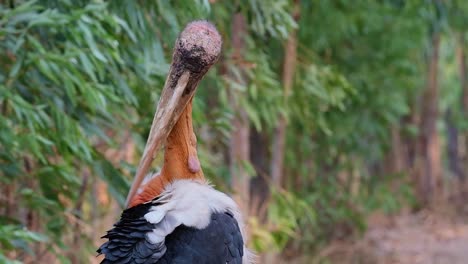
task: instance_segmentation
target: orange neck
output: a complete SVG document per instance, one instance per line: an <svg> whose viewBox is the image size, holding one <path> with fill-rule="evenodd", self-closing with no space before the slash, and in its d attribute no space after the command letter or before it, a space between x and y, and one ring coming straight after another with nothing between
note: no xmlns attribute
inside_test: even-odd
<svg viewBox="0 0 468 264"><path fill-rule="evenodd" d="M205 178L198 159L196 147L197 140L192 125L192 98L190 100L181 116L169 134L165 148L164 159L164 163L160 175L153 178L143 187L143 191L135 196L131 202L129 207L152 200L163 192L165 186L176 180L185 179L189 179L204 180Z"/></svg>

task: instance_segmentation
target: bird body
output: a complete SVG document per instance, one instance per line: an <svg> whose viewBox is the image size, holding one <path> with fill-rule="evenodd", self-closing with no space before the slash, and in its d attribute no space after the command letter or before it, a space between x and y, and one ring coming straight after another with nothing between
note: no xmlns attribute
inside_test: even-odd
<svg viewBox="0 0 468 264"><path fill-rule="evenodd" d="M103 237L110 240L98 248L98 253L105 254L106 258L102 263L207 263L241 263L244 255L244 246L241 229L238 224L243 222L234 201L225 194L214 189L206 182L187 180L178 180L167 186L166 190L159 196L148 202L140 204L125 210L122 214L120 221Z"/></svg>
<svg viewBox="0 0 468 264"><path fill-rule="evenodd" d="M148 264L173 263L223 264L228 263L245 264L251 262L250 254L245 247L245 237L243 233L243 221L236 203L227 195L214 189L205 179L198 159L196 147L197 142L192 123L192 99L198 84L208 70L219 59L221 48L221 37L213 25L205 21L196 21L187 25L180 35L175 45L172 64L158 105L145 149L127 199L128 208L124 210L119 221L102 237L108 240L96 251L105 256L101 263L144 263ZM154 154L165 141L164 162L160 173L154 174L143 183L145 174L153 160Z"/></svg>

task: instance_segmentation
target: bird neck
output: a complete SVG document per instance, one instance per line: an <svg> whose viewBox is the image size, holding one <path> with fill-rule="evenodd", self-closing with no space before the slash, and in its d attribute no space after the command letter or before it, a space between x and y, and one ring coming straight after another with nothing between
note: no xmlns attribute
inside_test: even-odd
<svg viewBox="0 0 468 264"><path fill-rule="evenodd" d="M193 130L192 119L192 100L191 98L185 109L171 131L167 139L164 155L164 161L162 169L159 175L150 180L143 188L142 192L136 195L130 204L132 206L152 200L164 191L165 186L177 180L191 179L196 180L205 180L204 175L198 158L196 146L197 140Z"/></svg>
<svg viewBox="0 0 468 264"><path fill-rule="evenodd" d="M164 163L160 177L163 177L169 181L181 179L194 179L203 180L204 178L203 172L201 168L196 149L197 140L193 130L192 119L192 100L191 98L184 111L170 133L168 137L164 155Z"/></svg>

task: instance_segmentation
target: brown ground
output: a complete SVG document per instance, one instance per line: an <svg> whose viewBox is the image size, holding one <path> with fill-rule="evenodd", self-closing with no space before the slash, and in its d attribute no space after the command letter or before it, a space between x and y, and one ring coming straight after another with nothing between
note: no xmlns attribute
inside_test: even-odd
<svg viewBox="0 0 468 264"><path fill-rule="evenodd" d="M379 224L370 225L365 238L373 249L375 257L379 260L379 263L398 263L451 264L461 264L468 263L468 224L464 223L460 220L449 220L444 217L422 212L415 215L402 215L396 218L392 223L384 225Z"/></svg>
<svg viewBox="0 0 468 264"><path fill-rule="evenodd" d="M414 214L404 214L392 217L376 214L370 218L368 229L362 240L352 245L335 244L321 253L322 257L327 257L332 263L379 264L468 264L468 224L460 219L458 220L450 220L443 215L437 215L425 212Z"/></svg>

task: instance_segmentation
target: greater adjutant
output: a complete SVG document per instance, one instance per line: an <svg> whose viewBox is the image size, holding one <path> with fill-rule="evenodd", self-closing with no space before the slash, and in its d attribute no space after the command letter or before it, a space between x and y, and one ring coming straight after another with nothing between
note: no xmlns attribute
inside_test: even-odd
<svg viewBox="0 0 468 264"><path fill-rule="evenodd" d="M214 189L205 179L197 156L196 139L192 125L192 100L199 82L208 70L218 59L221 53L222 39L215 27L207 21L195 21L187 25L176 41L170 70L163 89L143 155L127 199L127 208L123 212L119 221L102 237L108 239L96 252L104 255L103 263L195 263L199 264L250 263L249 255L245 247L243 232L243 222L236 203L227 195ZM155 153L165 142L164 163L160 172L145 178Z"/></svg>

